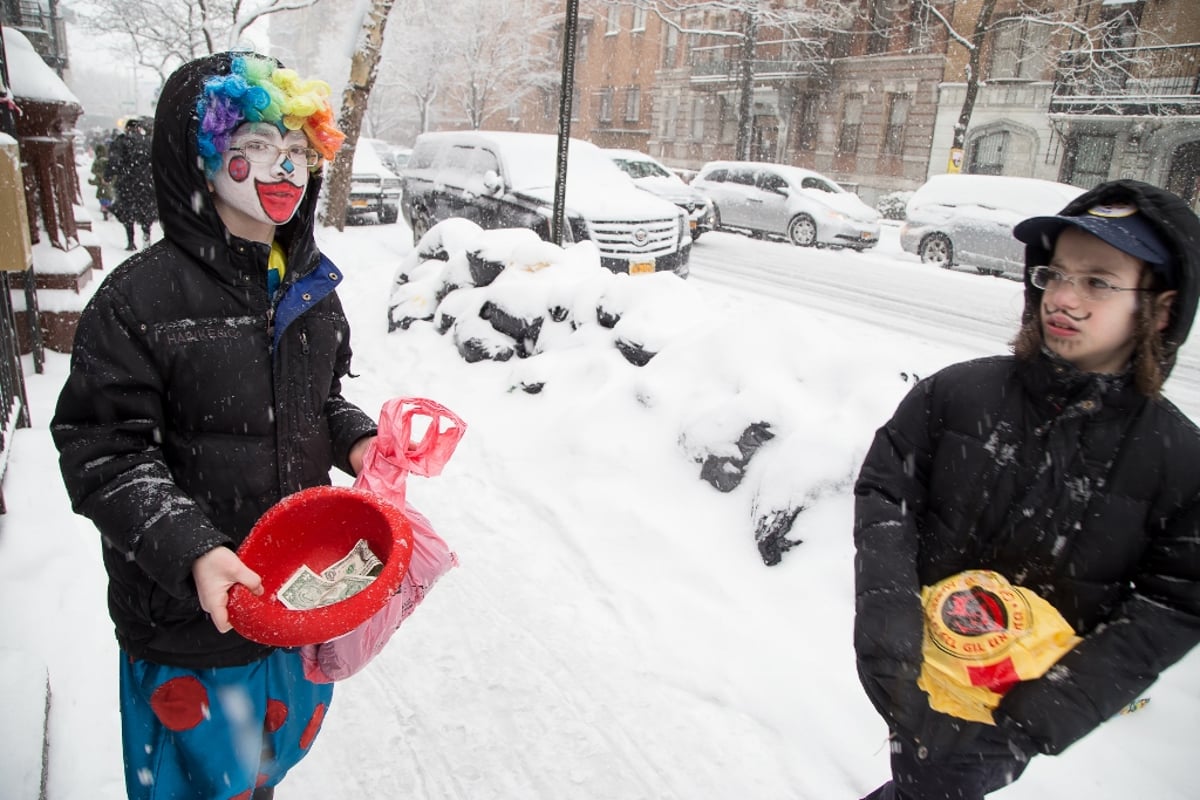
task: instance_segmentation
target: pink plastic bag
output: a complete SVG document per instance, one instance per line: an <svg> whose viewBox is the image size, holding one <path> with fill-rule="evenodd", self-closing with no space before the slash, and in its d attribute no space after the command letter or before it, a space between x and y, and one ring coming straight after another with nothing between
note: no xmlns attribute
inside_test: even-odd
<svg viewBox="0 0 1200 800"><path fill-rule="evenodd" d="M363 467L353 486L371 491L403 508L412 527L413 537L411 562L398 590L384 607L350 633L328 642L302 647L300 652L307 679L319 683L343 680L358 672L380 652L400 625L412 612L442 575L459 561L448 545L437 535L428 519L405 500L408 472L423 476L438 476L465 432L466 425L457 415L433 401L421 398L396 398L385 403L380 415L378 436L365 453ZM429 425L418 442L411 441L414 417L427 417Z"/></svg>

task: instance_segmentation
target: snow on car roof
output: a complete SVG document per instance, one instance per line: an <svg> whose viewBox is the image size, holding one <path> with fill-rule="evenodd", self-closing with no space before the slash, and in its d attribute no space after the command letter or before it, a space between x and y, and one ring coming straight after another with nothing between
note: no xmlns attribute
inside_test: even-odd
<svg viewBox="0 0 1200 800"><path fill-rule="evenodd" d="M816 178L828 184L838 193L847 193L852 194L831 177L817 171L791 165L779 164L768 162L738 161L712 161L704 165L701 170L701 175L718 168L724 168L766 170L773 171L798 185L807 177Z"/></svg>
<svg viewBox="0 0 1200 800"><path fill-rule="evenodd" d="M934 175L912 195L908 203L910 209L931 205L974 205L986 208L1006 209L1029 215L1054 214L1086 190L1067 184L1027 177L962 174Z"/></svg>

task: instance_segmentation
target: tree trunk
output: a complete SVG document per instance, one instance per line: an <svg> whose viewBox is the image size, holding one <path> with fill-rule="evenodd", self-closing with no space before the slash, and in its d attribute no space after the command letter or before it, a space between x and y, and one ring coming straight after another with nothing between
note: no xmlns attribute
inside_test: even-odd
<svg viewBox="0 0 1200 800"><path fill-rule="evenodd" d="M965 96L958 119L953 130L952 150L961 150L965 148L966 137L974 107L980 87L981 55L983 41L988 31L997 0L983 0L971 39L972 46L969 53Z"/></svg>
<svg viewBox="0 0 1200 800"><path fill-rule="evenodd" d="M744 11L742 39L739 57L739 95L738 130L736 148L736 156L738 160L750 160L753 125L754 58L756 48L758 28L758 15L757 8L748 8Z"/></svg>
<svg viewBox="0 0 1200 800"><path fill-rule="evenodd" d="M376 80L387 19L395 0L371 0L371 5L360 32L359 43L352 58L349 78L344 93L338 125L346 137L345 144L330 168L321 223L335 228L340 231L344 230L353 169L353 158L371 91Z"/></svg>

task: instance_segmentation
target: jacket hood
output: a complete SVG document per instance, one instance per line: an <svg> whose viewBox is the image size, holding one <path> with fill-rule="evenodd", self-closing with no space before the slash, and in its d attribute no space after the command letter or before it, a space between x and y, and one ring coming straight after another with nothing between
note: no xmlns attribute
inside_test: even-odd
<svg viewBox="0 0 1200 800"><path fill-rule="evenodd" d="M1147 183L1131 180L1119 180L1102 184L1071 201L1059 214L1076 217L1096 205L1127 203L1135 205L1166 243L1175 259L1177 296L1173 304L1170 319L1164 333L1164 351L1171 365L1178 349L1188 337L1197 308L1200 283L1200 220L1181 198L1170 192ZM1023 316L1025 322L1037 319L1043 291L1032 285L1031 274L1034 267L1048 264L1052 254L1053 243L1039 242L1026 244L1024 281L1025 287L1025 305Z"/></svg>
<svg viewBox="0 0 1200 800"><path fill-rule="evenodd" d="M153 176L161 224L166 237L194 258L203 263L218 265L226 262L230 235L216 212L199 153L197 136L199 124L197 106L206 78L230 74L234 57L251 54L224 52L203 57L184 64L166 80L157 106L152 146ZM277 228L276 237L287 249L289 271L305 272L316 263L318 253L313 234L317 203L322 183L321 172L313 172L310 177L305 195L292 220Z"/></svg>

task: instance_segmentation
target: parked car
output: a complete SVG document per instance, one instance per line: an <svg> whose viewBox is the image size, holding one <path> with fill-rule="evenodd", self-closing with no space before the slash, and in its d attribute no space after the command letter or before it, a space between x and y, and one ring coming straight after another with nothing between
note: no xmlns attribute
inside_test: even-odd
<svg viewBox="0 0 1200 800"><path fill-rule="evenodd" d="M382 157L386 166L398 175L402 172L407 163L412 151L411 148L394 145L388 147L388 153Z"/></svg>
<svg viewBox="0 0 1200 800"><path fill-rule="evenodd" d="M1055 214L1085 190L1066 184L1025 177L964 174L934 175L913 194L906 205L906 221L900 229L900 244L905 251L919 255L924 262L949 268L957 264L973 266L982 274L1022 276L1024 269L1024 246L1012 236L1012 227L1029 216Z"/></svg>
<svg viewBox="0 0 1200 800"><path fill-rule="evenodd" d="M557 136L513 132L463 131L419 134L403 176L402 212L417 242L432 225L449 217L465 217L486 228L526 227L550 241L557 162ZM571 138L568 148L568 177L565 188L563 241L592 240L598 247L603 265L616 272L640 273L666 270L687 276L691 243L687 218L677 206L639 189L593 144Z"/></svg>
<svg viewBox="0 0 1200 800"><path fill-rule="evenodd" d="M367 214L375 214L378 222L386 224L394 223L398 220L401 194L401 178L385 166L372 140L360 138L355 148L347 217L360 217Z"/></svg>
<svg viewBox="0 0 1200 800"><path fill-rule="evenodd" d="M783 236L798 246L833 246L864 250L877 245L880 229L880 213L826 176L811 170L773 163L716 161L704 165L691 185L713 201L713 229L718 230L732 229Z"/></svg>
<svg viewBox="0 0 1200 800"><path fill-rule="evenodd" d="M702 233L712 230L711 217L712 203L707 197L684 182L682 178L649 155L636 150L624 149L603 149L605 154L642 189L677 205L688 215L691 236L694 242Z"/></svg>

